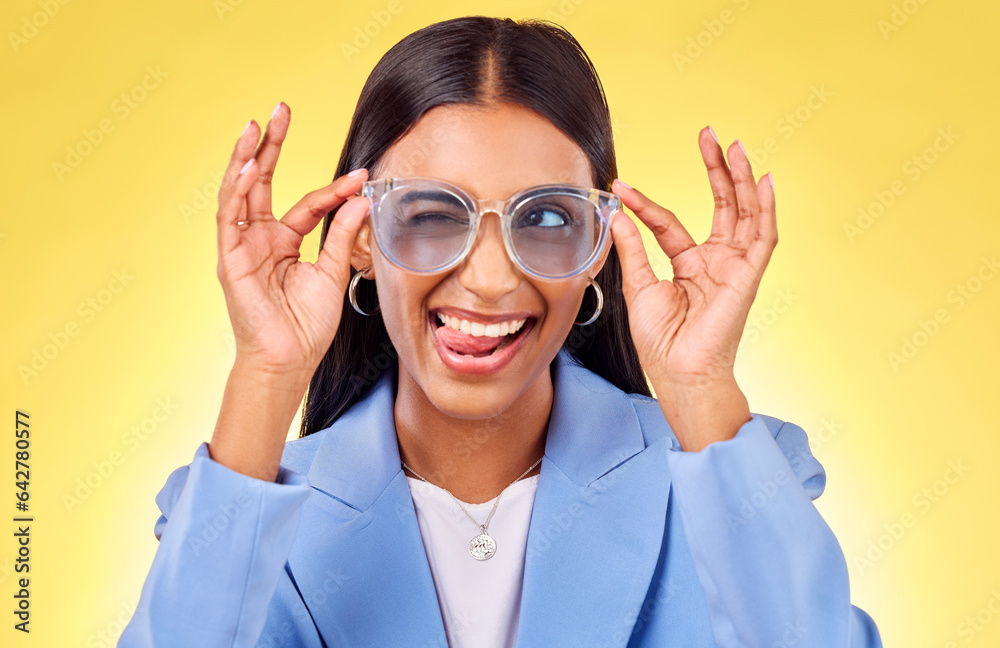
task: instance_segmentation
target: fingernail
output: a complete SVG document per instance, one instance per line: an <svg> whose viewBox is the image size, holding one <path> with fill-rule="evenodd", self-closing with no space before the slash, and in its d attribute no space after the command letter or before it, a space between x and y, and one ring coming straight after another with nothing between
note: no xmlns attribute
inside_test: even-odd
<svg viewBox="0 0 1000 648"><path fill-rule="evenodd" d="M281 107L282 102L279 101L278 103L272 112L271 117L272 120L278 113Z"/></svg>
<svg viewBox="0 0 1000 648"><path fill-rule="evenodd" d="M253 164L255 160L255 158L250 158L243 166L240 171L240 175L244 174L245 173L250 169Z"/></svg>
<svg viewBox="0 0 1000 648"><path fill-rule="evenodd" d="M772 176L771 172L768 172L767 176L769 181L771 185L772 191L774 190L773 176Z"/></svg>
<svg viewBox="0 0 1000 648"><path fill-rule="evenodd" d="M241 138L246 132L250 127L253 122L252 118L250 121L248 121L243 130L241 134Z"/></svg>
<svg viewBox="0 0 1000 648"><path fill-rule="evenodd" d="M623 186L630 189L633 188L628 184L626 183L622 180L618 178L615 180Z"/></svg>
<svg viewBox="0 0 1000 648"><path fill-rule="evenodd" d="M744 156L745 157L747 157L747 155L744 147L742 143L738 138L736 142Z"/></svg>
<svg viewBox="0 0 1000 648"><path fill-rule="evenodd" d="M365 170L363 167L354 170L347 174L347 177L356 177L360 175Z"/></svg>
<svg viewBox="0 0 1000 648"><path fill-rule="evenodd" d="M708 128L711 135L717 144L718 144L719 141L714 131L710 125Z"/></svg>

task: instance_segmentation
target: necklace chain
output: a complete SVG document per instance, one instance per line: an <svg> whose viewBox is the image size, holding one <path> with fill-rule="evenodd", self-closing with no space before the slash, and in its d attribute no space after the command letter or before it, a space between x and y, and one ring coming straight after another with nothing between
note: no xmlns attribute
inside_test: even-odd
<svg viewBox="0 0 1000 648"><path fill-rule="evenodd" d="M488 526L498 506L500 500L505 491L519 481L539 464L545 456L542 456L537 461L510 484L502 490L500 494L495 499L493 505L485 523L479 524L472 516L466 508L464 504L447 489L441 488L450 495L474 524L481 529L482 533L486 535ZM410 467L405 462L401 462L403 467L410 471L417 477L426 483L433 485Z"/></svg>

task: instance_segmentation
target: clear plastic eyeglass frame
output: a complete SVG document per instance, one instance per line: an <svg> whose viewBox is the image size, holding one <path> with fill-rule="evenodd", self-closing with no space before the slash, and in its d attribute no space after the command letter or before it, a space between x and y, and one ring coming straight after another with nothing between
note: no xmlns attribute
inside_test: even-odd
<svg viewBox="0 0 1000 648"><path fill-rule="evenodd" d="M565 279L582 274L603 252L605 247L610 244L610 226L613 215L621 208L621 200L616 194L592 188L566 184L548 184L527 188L504 200L478 200L460 187L439 179L423 177L373 179L363 183L360 194L370 200L372 232L383 255L399 268L415 274L434 274L450 270L462 262L475 244L482 217L491 211L500 217L504 243L508 256L522 272L538 279L549 280ZM416 189L443 190L461 202L466 208L472 223L463 246L456 255L445 263L432 267L413 267L402 262L381 242L380 207L383 199L390 192L405 188ZM587 259L568 272L557 274L542 273L532 268L514 249L512 229L513 217L524 203L543 195L580 197L593 204L600 221L600 230L594 249Z"/></svg>

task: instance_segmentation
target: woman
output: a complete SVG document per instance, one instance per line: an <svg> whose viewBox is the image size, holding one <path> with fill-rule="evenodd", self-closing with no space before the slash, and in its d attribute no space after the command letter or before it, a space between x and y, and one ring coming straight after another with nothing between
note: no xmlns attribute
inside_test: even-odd
<svg viewBox="0 0 1000 648"><path fill-rule="evenodd" d="M610 119L602 88L589 59L572 36L551 24L470 17L434 24L407 37L384 55L363 89L333 183L306 196L279 221L271 215L270 183L291 116L280 102L262 138L251 120L236 145L219 194L219 269L238 348L213 438L170 478L156 500L163 513L155 528L160 544L137 610L119 645L454 646L876 646L881 644L873 620L850 604L846 564L836 540L812 504L826 481L800 427L751 412L732 371L745 319L777 238L771 175L756 181L740 144L729 145L726 158L710 128L698 135L716 205L711 237L698 246L674 215L617 178ZM673 282L655 278L635 224L618 210L624 204L650 227L674 266ZM300 241L325 216L321 252L315 265L297 262ZM301 439L285 444L284 435L308 386Z"/></svg>

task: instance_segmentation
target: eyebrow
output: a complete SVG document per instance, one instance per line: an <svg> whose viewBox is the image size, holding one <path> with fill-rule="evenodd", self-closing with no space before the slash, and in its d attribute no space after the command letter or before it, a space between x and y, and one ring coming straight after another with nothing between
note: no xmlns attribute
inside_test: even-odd
<svg viewBox="0 0 1000 648"><path fill-rule="evenodd" d="M400 206L413 202L424 200L429 200L433 199L439 202L445 202L440 200L442 195L449 196L454 202L459 200L448 192L438 189L433 189L429 190L416 190L405 193L400 200Z"/></svg>
<svg viewBox="0 0 1000 648"><path fill-rule="evenodd" d="M411 190L405 193L399 200L398 206L403 207L411 203L426 200L432 200L440 204L449 203L464 204L463 201L449 191L442 188L436 188L432 189L422 189ZM590 190L582 185L574 185L570 183L561 183L565 186L576 187ZM520 190L526 191L547 185L536 185ZM447 196L449 200L441 200L442 196ZM559 183L546 183L549 184L561 184Z"/></svg>

